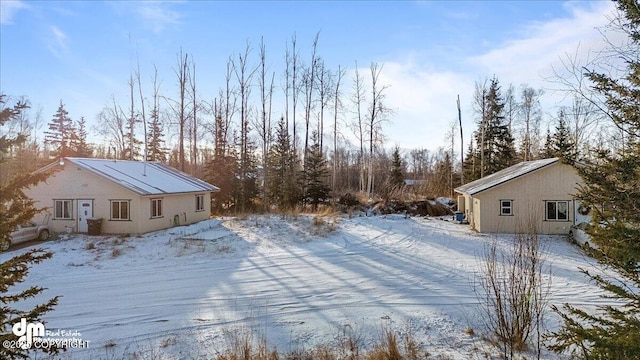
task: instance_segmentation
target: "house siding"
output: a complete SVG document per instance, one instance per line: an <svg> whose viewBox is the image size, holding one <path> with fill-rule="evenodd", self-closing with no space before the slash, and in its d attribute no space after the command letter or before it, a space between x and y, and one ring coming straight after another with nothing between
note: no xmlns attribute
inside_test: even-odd
<svg viewBox="0 0 640 360"><path fill-rule="evenodd" d="M78 232L77 199L91 199L93 203L93 218L103 218L101 230L105 234L138 234L170 227L174 225L173 220L173 215L180 215L180 225L188 224L210 218L207 204L210 204L210 193L206 192L142 196L135 193L130 190L96 174L73 164L68 163L44 182L37 185L26 191L27 195L34 199L36 207L47 209L43 212L37 215L34 221L48 224L53 232L65 232L69 229L74 232ZM68 220L53 219L54 204L53 199L73 199L72 219ZM129 214L131 220L111 220L111 200L130 200ZM163 217L151 219L151 198L163 198ZM195 194L204 194L205 211L196 212Z"/></svg>
<svg viewBox="0 0 640 360"><path fill-rule="evenodd" d="M558 162L528 174L474 195L474 227L477 231L491 233L514 233L527 231L533 226L538 233L545 234L567 234L574 221L574 204L573 199L581 180L576 171L571 166ZM545 201L553 201L556 200L568 200L568 219L564 221L551 221L545 220ZM513 216L500 216L500 200L513 200ZM479 204L477 213L475 204L476 200Z"/></svg>

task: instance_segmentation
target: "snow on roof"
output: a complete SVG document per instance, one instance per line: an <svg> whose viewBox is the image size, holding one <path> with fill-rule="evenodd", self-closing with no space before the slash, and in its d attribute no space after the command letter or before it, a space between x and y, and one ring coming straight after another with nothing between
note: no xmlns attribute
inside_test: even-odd
<svg viewBox="0 0 640 360"><path fill-rule="evenodd" d="M116 183L140 195L155 195L176 193L205 192L218 191L219 188L180 171L162 163L104 159L82 158L75 158L69 157L64 159L71 163Z"/></svg>
<svg viewBox="0 0 640 360"><path fill-rule="evenodd" d="M465 193L472 195L483 191L537 170L555 163L559 161L559 157L539 160L522 162L497 172L461 186L455 189L456 192Z"/></svg>

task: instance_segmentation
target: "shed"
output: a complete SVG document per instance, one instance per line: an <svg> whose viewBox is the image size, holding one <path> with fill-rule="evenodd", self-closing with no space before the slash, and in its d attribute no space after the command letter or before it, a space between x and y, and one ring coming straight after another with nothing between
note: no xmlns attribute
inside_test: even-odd
<svg viewBox="0 0 640 360"><path fill-rule="evenodd" d="M456 188L458 194L458 210L464 213L464 217L475 231L486 233L510 233L527 232L533 229L540 234L568 234L572 225L584 221L588 221L587 214L578 213L579 201L574 197L583 182L575 169L570 165L563 163L558 157L539 160L523 162L507 168Z"/></svg>
<svg viewBox="0 0 640 360"><path fill-rule="evenodd" d="M39 216L48 217L51 231L88 233L91 224L100 223L102 233L117 234L139 234L179 225L189 224L210 218L211 192L220 191L217 187L159 162L148 162L66 157L38 171L57 170L47 180L25 191L35 202L35 206L47 209Z"/></svg>

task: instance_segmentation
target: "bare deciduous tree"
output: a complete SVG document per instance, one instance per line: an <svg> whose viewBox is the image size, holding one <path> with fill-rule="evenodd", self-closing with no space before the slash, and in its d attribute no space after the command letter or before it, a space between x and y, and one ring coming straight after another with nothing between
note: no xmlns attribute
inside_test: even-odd
<svg viewBox="0 0 640 360"><path fill-rule="evenodd" d="M537 90L524 84L521 89L521 101L518 105L522 135L522 155L524 161L531 161L534 157L534 149L536 153L540 147L540 133L539 135L542 112L540 102L540 98L544 92L541 88Z"/></svg>
<svg viewBox="0 0 640 360"><path fill-rule="evenodd" d="M146 118L145 103L142 88L142 84L140 70L139 59L137 62L137 68L135 72L135 77L138 85L138 89L140 101L141 113L141 120L143 124L144 144L143 160L146 162L147 160L147 129L146 127L147 123ZM156 77L157 75L157 68L156 70Z"/></svg>
<svg viewBox="0 0 640 360"><path fill-rule="evenodd" d="M363 77L360 75L357 62L355 64L355 72L353 80L352 91L353 91L351 100L355 107L355 115L354 120L351 125L353 132L359 143L359 151L357 159L359 170L359 191L364 193L365 183L365 176L366 172L364 155L365 153L364 145L365 141L365 127L362 109L366 100L366 94Z"/></svg>
<svg viewBox="0 0 640 360"><path fill-rule="evenodd" d="M319 35L319 31L315 36L312 47L311 63L304 73L303 79L305 94L305 136L304 149L303 153L305 157L308 151L309 143L309 127L311 119L311 113L313 105L313 98L315 86L316 74L318 65L317 46Z"/></svg>
<svg viewBox="0 0 640 360"><path fill-rule="evenodd" d="M187 84L189 76L188 59L188 54L183 54L182 49L181 49L177 57L177 68L174 70L177 77L178 83L179 96L178 100L170 101L170 106L177 117L178 131L178 163L181 171L185 171L185 146L184 148L185 131L187 124L188 117L187 98Z"/></svg>
<svg viewBox="0 0 640 360"><path fill-rule="evenodd" d="M479 123L478 132L480 132L480 143L476 145L479 149L480 155L480 177L484 177L485 160L484 158L486 145L485 142L485 135L488 112L487 110L488 80L486 79L481 82L476 81L475 85L473 103L473 109L479 117Z"/></svg>
<svg viewBox="0 0 640 360"><path fill-rule="evenodd" d="M111 104L104 107L102 111L98 114L99 129L98 130L103 137L108 140L109 148L114 147L115 154L112 155L116 158L123 154L126 147L126 137L125 130L126 116L120 106L118 105L114 95L112 95Z"/></svg>
<svg viewBox="0 0 640 360"><path fill-rule="evenodd" d="M333 154L332 175L332 184L333 198L335 199L337 171L338 151L338 115L342 105L341 100L340 85L345 72L339 65L338 70L336 75L335 86L333 94L334 104L334 123L333 130L334 150Z"/></svg>
<svg viewBox="0 0 640 360"><path fill-rule="evenodd" d="M267 192L269 178L267 161L269 146L269 140L271 136L271 116L270 112L271 101L270 101L273 91L273 78L269 89L267 89L266 76L266 49L263 38L261 38L259 58L260 58L259 70L259 81L261 108L257 129L261 139L262 147L263 181L263 189L262 196L263 208L265 211L269 208Z"/></svg>
<svg viewBox="0 0 640 360"><path fill-rule="evenodd" d="M298 55L296 49L296 42L297 42L295 34L294 34L291 40L292 44L292 54L291 58L292 70L292 83L291 88L292 94L292 143L293 151L294 155L297 155L297 131L296 116L298 97L299 90L297 82L298 70ZM288 120L287 123L288 126Z"/></svg>
<svg viewBox="0 0 640 360"><path fill-rule="evenodd" d="M249 133L250 129L249 122L249 98L251 90L251 86L253 77L258 68L249 69L248 60L251 51L251 47L248 42L243 53L238 54L238 61L234 67L234 71L238 82L238 86L240 105L240 162L239 166L240 170L239 178L240 182L240 199L241 211L244 212L246 204L248 200L248 189L245 188L247 185L249 167L251 159L249 157Z"/></svg>
<svg viewBox="0 0 640 360"><path fill-rule="evenodd" d="M370 65L371 77L371 102L369 107L368 120L369 150L369 161L367 187L367 198L372 200L374 182L373 171L374 153L375 145L374 141L380 141L379 132L382 122L388 119L387 117L391 111L385 104L385 91L389 86L379 84L379 77L383 67L374 62Z"/></svg>
<svg viewBox="0 0 640 360"><path fill-rule="evenodd" d="M189 90L189 94L191 98L191 123L189 128L190 136L190 173L195 176L198 169L198 118L197 116L199 107L197 96L196 79L196 67L194 59L192 57L190 62L191 68L188 74Z"/></svg>

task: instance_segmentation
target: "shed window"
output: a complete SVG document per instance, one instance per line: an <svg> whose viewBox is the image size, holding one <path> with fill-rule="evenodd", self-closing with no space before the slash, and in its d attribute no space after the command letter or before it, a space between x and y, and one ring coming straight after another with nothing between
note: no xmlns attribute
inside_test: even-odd
<svg viewBox="0 0 640 360"><path fill-rule="evenodd" d="M199 194L195 196L196 203L196 207L195 212L204 211L204 196L203 194Z"/></svg>
<svg viewBox="0 0 640 360"><path fill-rule="evenodd" d="M568 221L569 217L568 213L569 207L568 201L545 201L545 219L553 221Z"/></svg>
<svg viewBox="0 0 640 360"><path fill-rule="evenodd" d="M151 218L158 218L163 216L162 209L162 199L151 199Z"/></svg>
<svg viewBox="0 0 640 360"><path fill-rule="evenodd" d="M129 200L111 200L111 220L130 220L129 212L129 208L130 202Z"/></svg>
<svg viewBox="0 0 640 360"><path fill-rule="evenodd" d="M55 207L54 219L72 219L72 205L73 201L71 200L54 200L54 209Z"/></svg>
<svg viewBox="0 0 640 360"><path fill-rule="evenodd" d="M500 200L500 215L503 216L512 216L513 214L513 200Z"/></svg>

